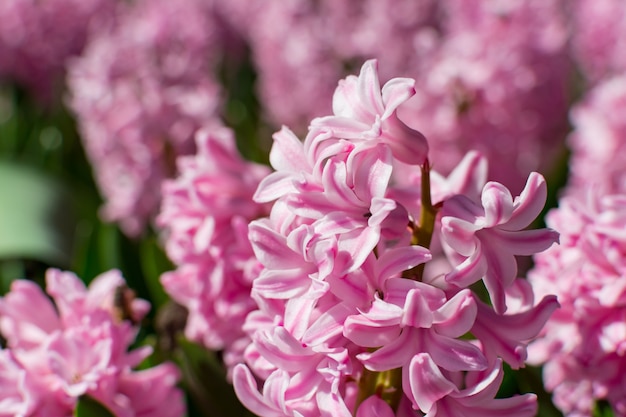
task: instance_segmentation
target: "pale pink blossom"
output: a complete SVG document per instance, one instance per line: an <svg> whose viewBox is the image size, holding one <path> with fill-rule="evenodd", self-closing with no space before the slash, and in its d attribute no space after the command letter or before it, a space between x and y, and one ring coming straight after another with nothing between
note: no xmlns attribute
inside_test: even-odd
<svg viewBox="0 0 626 417"><path fill-rule="evenodd" d="M549 295L535 306L532 287L516 283L516 255L529 255L544 249L557 239L552 230L523 231L541 211L546 198L545 180L538 174L531 174L526 188L516 200L503 185L486 181L487 163L479 153L470 153L447 178L433 171L432 191L424 136L387 116L412 94L412 79L392 79L380 90L375 62L368 61L358 77L352 76L340 83L333 102L335 115L315 118L303 143L286 127L276 134L269 160L276 171L261 181L254 197L260 203L275 202L268 217L251 221L248 236L262 269L252 283L251 295L259 308L249 314L243 328L252 341L243 354L245 363L234 367L233 380L236 393L244 405L260 416L346 416L370 414L409 416L417 410L432 416L495 415L500 411L521 417L533 415L537 408L534 395L493 400L501 381L503 358L516 368L524 365L526 344L535 337L558 303ZM500 308L492 309L467 288L486 274L497 282L487 284ZM423 268L433 260L430 246L441 257L441 240L447 245L452 263L442 264L442 276L425 275ZM477 272L463 264L483 244L486 255L478 251L482 270ZM490 240L492 234L509 246ZM396 392L392 401L383 397Z"/></svg>
<svg viewBox="0 0 626 417"><path fill-rule="evenodd" d="M504 292L513 282L517 275L517 265L515 255L530 255L545 250L558 240L558 233L549 229L523 230L538 216L544 205L547 193L545 181L540 174L531 173L524 189L519 196L513 199L509 190L499 183L489 182L483 187L480 204L462 195L454 196L444 202L442 213L442 239L447 250L447 254L454 266L454 270L446 276L446 280L463 288L483 278L496 312L503 313L506 309Z"/></svg>
<svg viewBox="0 0 626 417"><path fill-rule="evenodd" d="M428 145L424 136L416 130L411 129L397 117L396 110L415 94L415 81L408 78L394 78L384 84L381 91L377 68L377 61L369 60L364 63L358 76L351 75L340 82L333 96L333 116L320 117L313 120L304 148L311 159L317 161L322 160L324 154L340 144L341 140L346 140L355 145L355 152L375 146L380 143L388 145L395 159L409 164L418 165L424 162L428 153Z"/></svg>
<svg viewBox="0 0 626 417"><path fill-rule="evenodd" d="M531 171L547 172L560 149L567 129L568 83L570 68L567 58L567 25L561 0L502 1L492 0L470 3L459 0L446 0L441 2L441 29L425 32L420 38L427 49L416 72L408 74L416 79L416 95L398 110L399 117L411 127L419 129L429 140L431 164L442 174L448 174L469 150L477 150L484 154L490 162L488 179L500 182L511 188L521 187Z"/></svg>
<svg viewBox="0 0 626 417"><path fill-rule="evenodd" d="M622 193L626 191L626 155L626 123L621 116L622 110L626 108L626 76L619 76L605 79L586 93L581 102L577 103L571 110L571 118L574 129L568 138L568 144L571 149L572 155L570 161L570 176L568 184L568 192L576 193L581 189L585 189L588 183L600 189L602 194Z"/></svg>
<svg viewBox="0 0 626 417"><path fill-rule="evenodd" d="M4 405L0 414L6 410L25 417L70 415L73 411L80 396L89 395L113 411L117 417L135 417L147 415L144 410L151 410L150 415L161 417L178 417L184 413L182 395L175 386L180 376L176 369L166 364L137 373L133 369L150 354L151 348L144 346L128 352L138 330L123 316L127 314L139 321L147 311L145 301L135 300L129 305L117 305L116 292L124 290L124 282L118 271L111 271L96 277L88 289L73 273L49 270L45 278L52 302L35 283L23 279L12 282L11 291L0 300L0 330L7 341L7 349L0 351L0 384L12 380L13 388L0 391L0 404ZM146 389L164 394L153 399L147 407Z"/></svg>
<svg viewBox="0 0 626 417"><path fill-rule="evenodd" d="M426 354L420 354L415 359L410 371L420 383L415 386L424 392L416 391L415 401L424 412L426 417L454 417L458 416L475 417L495 417L504 415L519 417L534 417L537 411L536 396L532 394L521 395L508 398L494 398L500 386L503 376L502 363L499 359L488 372L474 374L470 373L466 376L466 388L460 389L440 373Z"/></svg>
<svg viewBox="0 0 626 417"><path fill-rule="evenodd" d="M596 84L604 79L622 73L626 68L626 60L622 52L626 46L626 4L619 0L577 0L571 2L570 7L572 18L572 54L587 80L592 84Z"/></svg>
<svg viewBox="0 0 626 417"><path fill-rule="evenodd" d="M158 209L161 183L176 174L175 160L177 155L194 153L193 133L202 126L216 123L220 90L214 78L218 39L217 24L207 3L200 0L187 0L175 2L146 0L123 6L113 24L103 28L91 38L82 56L71 62L68 78L70 93L69 103L77 118L87 156L92 163L96 180L105 201L101 214L108 221L119 222L126 234L138 236Z"/></svg>
<svg viewBox="0 0 626 417"><path fill-rule="evenodd" d="M118 0L4 0L0 5L0 80L16 81L26 87L38 98L49 101L62 90L65 67L67 60L80 54L86 43L89 30L107 23L112 17Z"/></svg>
<svg viewBox="0 0 626 417"><path fill-rule="evenodd" d="M547 223L561 232L561 244L535 256L535 268L529 272L529 280L536 288L538 294L557 294L561 306L548 322L540 338L530 346L529 359L535 364L544 364L544 383L547 389L553 392L555 404L568 416L591 415L595 401L606 400L617 415L626 415L626 394L623 375L626 364L623 357L626 352L626 286L624 282L626 271L626 240L623 233L626 222L626 198L622 195L602 195L587 188L587 193L582 192L562 198L557 209L552 210L547 217Z"/></svg>
<svg viewBox="0 0 626 417"><path fill-rule="evenodd" d="M261 267L254 257L253 248L247 238L249 222L268 213L268 207L251 200L261 178L270 172L266 167L243 160L236 147L234 135L229 129L216 127L199 131L196 136L197 154L178 158L179 177L163 183L163 203L156 222L162 230L166 252L178 269L164 274L161 279L167 293L176 301L187 308L189 314L185 332L188 338L200 342L211 349L227 351L243 337L242 324L247 314L256 307L250 295L253 279L257 277Z"/></svg>

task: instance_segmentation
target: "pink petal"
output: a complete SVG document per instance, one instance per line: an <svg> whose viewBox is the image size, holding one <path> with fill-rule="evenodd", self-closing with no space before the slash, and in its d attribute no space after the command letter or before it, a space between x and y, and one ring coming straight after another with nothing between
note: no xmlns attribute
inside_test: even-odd
<svg viewBox="0 0 626 417"><path fill-rule="evenodd" d="M379 257L375 267L375 272L381 284L385 279L398 276L402 272L410 269L420 264L430 261L432 257L429 250L423 247L414 245L412 246L401 247L386 251Z"/></svg>
<svg viewBox="0 0 626 417"><path fill-rule="evenodd" d="M485 185L482 192L481 201L485 211L485 223L484 227L492 227L507 222L510 218L513 212L513 200L509 190L501 184L494 182L490 182Z"/></svg>
<svg viewBox="0 0 626 417"><path fill-rule="evenodd" d="M289 248L286 243L286 238L282 235L273 230L267 220L260 220L258 221L253 221L249 226L248 236L257 259L266 267L272 269L288 269L297 268L302 266L302 257Z"/></svg>
<svg viewBox="0 0 626 417"><path fill-rule="evenodd" d="M456 386L451 382L445 378L428 353L419 353L413 357L409 365L408 370L403 370L403 388L405 393L410 396L413 401L421 411L428 413L436 402L453 392L457 390Z"/></svg>
<svg viewBox="0 0 626 417"><path fill-rule="evenodd" d="M466 287L481 279L487 271L488 267L487 261L482 250L482 246L479 242L473 254L459 265L452 271L445 276L446 282L450 283L462 288Z"/></svg>
<svg viewBox="0 0 626 417"><path fill-rule="evenodd" d="M303 171L310 172L311 167L309 166L305 156L302 142L297 137L289 128L283 126L279 132L274 133L272 137L274 141L269 157L270 162L273 168L278 171L285 171L296 172Z"/></svg>
<svg viewBox="0 0 626 417"><path fill-rule="evenodd" d="M513 214L507 222L502 228L506 230L520 230L525 228L532 223L541 212L543 210L547 196L547 188L545 180L540 174L533 172L528 177L525 187L520 195L515 198Z"/></svg>
<svg viewBox="0 0 626 417"><path fill-rule="evenodd" d="M378 145L365 151L351 154L348 160L348 167L352 175L354 187L354 192L362 202L368 202L376 197L382 198L386 194L393 169L391 163L392 163L391 152L387 146L378 143Z"/></svg>
<svg viewBox="0 0 626 417"><path fill-rule="evenodd" d="M463 290L458 293L441 307L433 313L437 333L443 336L454 338L460 337L469 331L474 323L477 313L477 306L470 290Z"/></svg>
<svg viewBox="0 0 626 417"><path fill-rule="evenodd" d="M470 342L451 338L439 335L435 331L427 330L421 330L422 342L425 349L431 356L435 363L439 366L450 371L483 370L487 368L488 363L481 350Z"/></svg>
<svg viewBox="0 0 626 417"><path fill-rule="evenodd" d="M334 306L324 313L309 326L302 338L302 342L311 345L319 345L340 334L344 331L344 324L348 316L355 313L354 309L343 303L341 303Z"/></svg>
<svg viewBox="0 0 626 417"><path fill-rule="evenodd" d="M396 339L373 352L366 352L358 354L357 357L367 369L374 371L383 371L391 369L403 367L408 363L410 359L418 350L416 343L419 336L412 328L405 328L400 335Z"/></svg>
<svg viewBox="0 0 626 417"><path fill-rule="evenodd" d="M395 414L389 405L384 401L376 395L372 395L362 402L357 412L356 417L395 417Z"/></svg>
<svg viewBox="0 0 626 417"><path fill-rule="evenodd" d="M296 192L297 190L293 182L294 178L293 173L287 172L273 172L261 180L253 197L254 202L261 203L270 202L290 193Z"/></svg>
<svg viewBox="0 0 626 417"><path fill-rule="evenodd" d="M473 224L464 220L450 216L442 217L441 225L442 238L446 244L450 246L455 252L466 257L471 256L477 249L477 241L475 234L478 228Z"/></svg>
<svg viewBox="0 0 626 417"><path fill-rule="evenodd" d="M268 405L266 400L258 391L256 380L248 368L244 364L239 364L235 366L233 373L233 385L237 396L244 406L256 414L261 416L274 417L285 417L286 414L275 408ZM286 391L288 381L283 384Z"/></svg>
<svg viewBox="0 0 626 417"><path fill-rule="evenodd" d="M394 78L385 83L382 89L382 98L385 107L384 111L381 115L381 119L384 120L394 113L398 107L410 98L415 95L415 80L410 78Z"/></svg>
<svg viewBox="0 0 626 417"><path fill-rule="evenodd" d="M501 242L495 243L501 243L501 247L506 249L509 253L517 255L530 256L544 251L554 244L559 242L559 233L551 229L541 229L518 231L510 231L502 230L498 228L491 231Z"/></svg>
<svg viewBox="0 0 626 417"><path fill-rule="evenodd" d="M358 80L359 98L364 107L368 109L372 115L382 115L385 109L383 103L380 84L378 76L378 64L376 60L368 60L362 65Z"/></svg>

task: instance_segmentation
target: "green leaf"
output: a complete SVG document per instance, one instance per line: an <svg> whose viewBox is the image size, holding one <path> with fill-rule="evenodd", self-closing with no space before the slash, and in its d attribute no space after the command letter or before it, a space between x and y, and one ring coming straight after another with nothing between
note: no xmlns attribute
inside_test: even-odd
<svg viewBox="0 0 626 417"><path fill-rule="evenodd" d="M614 414L612 409L610 405L607 401L603 400L598 400L600 401L596 401L595 406L593 412L593 417L614 417Z"/></svg>
<svg viewBox="0 0 626 417"><path fill-rule="evenodd" d="M71 240L74 224L74 218L67 194L60 184L34 169L7 161L0 161L0 194L2 198L0 205L0 259L32 259L60 266L68 265L71 253Z"/></svg>
<svg viewBox="0 0 626 417"><path fill-rule="evenodd" d="M142 240L140 244L140 257L142 272L145 278L145 283L148 289L153 305L157 308L165 304L169 299L162 286L160 281L160 277L163 273L174 269L174 267L158 244L156 237L150 237Z"/></svg>
<svg viewBox="0 0 626 417"><path fill-rule="evenodd" d="M115 417L115 415L106 407L96 400L89 396L84 395L79 398L74 414L74 417Z"/></svg>
<svg viewBox="0 0 626 417"><path fill-rule="evenodd" d="M241 404L235 394L233 387L227 382L224 368L214 353L195 343L189 341L181 337L178 341L179 351L176 359L183 374L185 388L193 401L193 405L203 417L228 417L232 416L251 417L255 416Z"/></svg>

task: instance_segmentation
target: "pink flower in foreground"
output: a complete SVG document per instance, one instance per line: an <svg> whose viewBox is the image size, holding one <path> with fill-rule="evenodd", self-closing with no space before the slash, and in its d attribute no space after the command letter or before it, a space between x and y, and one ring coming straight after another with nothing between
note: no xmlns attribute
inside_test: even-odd
<svg viewBox="0 0 626 417"><path fill-rule="evenodd" d="M11 382L13 388L0 391L1 416L7 410L24 417L69 415L73 410L80 395L89 395L103 404L119 417L133 417L146 416L144 409L152 410L149 415L157 417L179 417L185 412L182 394L175 386L179 377L178 370L167 363L138 373L132 370L150 353L151 348L145 347L128 352L128 348L134 340L137 330L123 315L128 314L135 320L141 319L147 311L146 301L134 299L129 306L115 305L116 292L124 290L124 281L118 271L111 271L96 277L88 289L74 274L49 269L46 276L47 288L52 302L35 283L23 280L13 281L10 292L0 299L0 331L7 342L7 349L0 351L0 385ZM163 394L153 398L148 406L145 398L147 389Z"/></svg>
<svg viewBox="0 0 626 417"><path fill-rule="evenodd" d="M534 338L558 304L554 297L547 296L535 306L532 287L516 282L516 255L531 255L555 242L557 234L550 230L523 231L539 213L545 201L546 188L542 176L532 173L521 196L514 200L507 188L497 183L484 184L488 166L479 153L471 153L447 179L433 172L432 191L424 137L395 118L387 118L412 92L412 80L392 79L380 90L375 62L366 62L359 77L352 76L340 83L334 98L335 115L315 119L303 144L286 128L275 134L270 160L276 171L261 181L254 197L260 204L275 201L268 218L251 221L248 238L263 269L253 281L251 294L259 309L250 312L243 327L251 341L244 353L245 364L236 365L233 372L234 389L244 405L260 416L328 417L357 415L408 416L420 412L429 416L495 416L500 412L519 417L530 417L537 409L534 395L493 399L501 382L503 358L516 368L524 365L527 343ZM485 275L496 309L482 302L469 286ZM425 272L435 253L440 258L442 275ZM451 264L441 254L440 240L449 248ZM468 260L478 259L476 268Z"/></svg>
<svg viewBox="0 0 626 417"><path fill-rule="evenodd" d="M313 160L321 160L327 149L343 139L348 140L355 145L355 152L375 146L379 143L387 144L396 160L417 166L425 161L428 151L426 139L421 133L408 127L405 123L399 120L396 114L397 108L415 94L415 81L408 78L395 78L385 83L381 91L377 69L377 61L369 60L362 67L359 76L350 75L340 82L333 96L333 116L320 117L312 120L309 135L312 139L306 141L305 150Z"/></svg>

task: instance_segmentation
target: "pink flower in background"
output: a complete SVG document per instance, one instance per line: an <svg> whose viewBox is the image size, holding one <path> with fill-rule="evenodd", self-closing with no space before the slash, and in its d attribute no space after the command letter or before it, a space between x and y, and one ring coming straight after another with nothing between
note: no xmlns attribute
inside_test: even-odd
<svg viewBox="0 0 626 417"><path fill-rule="evenodd" d="M491 161L489 178L514 188L521 187L526 176L532 171L547 172L561 148L567 128L568 84L571 69L567 57L568 24L563 1L559 0L503 3L491 0L470 7L458 0L428 1L353 1L321 1L300 0L287 3L276 1L264 2L261 8L254 1L247 35L258 76L259 95L270 120L275 124L286 123L301 133L309 120L330 113L329 100L336 86L334 81L373 56L378 59L383 83L394 76L408 76L417 79L416 95L405 105L399 107L398 115L404 122L428 136L431 149L430 161L444 176L450 172L468 151L479 150Z"/></svg>
<svg viewBox="0 0 626 417"><path fill-rule="evenodd" d="M626 222L626 198L622 195L602 195L587 188L588 193L568 196L561 199L559 207L548 214L547 223L561 231L561 244L535 257L536 266L529 274L529 280L536 288L538 294L557 294L561 307L548 322L540 339L531 345L529 359L538 364L544 364L544 384L548 390L554 391L554 403L568 416L591 415L595 400L607 400L617 415L626 413L626 392L624 388L624 377L626 345L626 239L624 233Z"/></svg>
<svg viewBox="0 0 626 417"><path fill-rule="evenodd" d="M106 24L112 17L118 0L5 0L0 3L0 75L1 81L12 80L22 84L38 97L45 100L51 100L54 93L60 93L63 82L66 62L69 58L80 54L86 42L88 32L99 25Z"/></svg>
<svg viewBox="0 0 626 417"><path fill-rule="evenodd" d="M233 133L228 128L216 127L198 131L196 138L197 155L180 157L177 161L179 176L163 184L163 202L157 221L158 226L162 228L165 246L168 255L178 268L162 276L162 283L172 298L189 310L186 334L189 339L197 341L214 350L229 350L243 335L241 328L246 315L256 306L250 295L252 280L258 275L260 268L247 238L249 222L268 213L268 207L251 201L260 180L270 172L266 167L243 160L237 150Z"/></svg>
<svg viewBox="0 0 626 417"><path fill-rule="evenodd" d="M71 63L69 71L70 106L76 114L87 156L93 164L94 174L106 203L101 211L105 220L118 222L127 235L137 236L156 212L160 202L159 190L163 180L176 174L175 160L178 155L194 153L193 135L199 127L216 123L221 91L213 77L217 69L219 37L217 24L208 5L201 0L185 0L178 2L145 0L121 8L114 24L103 28L92 37L83 55Z"/></svg>
<svg viewBox="0 0 626 417"><path fill-rule="evenodd" d="M626 58L622 52L626 46L626 4L619 0L575 0L569 5L572 16L572 55L586 78L591 84L595 84L609 77L621 74L626 68Z"/></svg>
<svg viewBox="0 0 626 417"><path fill-rule="evenodd" d="M152 409L157 417L179 417L185 412L182 394L175 386L179 378L178 370L168 363L137 373L132 370L152 351L148 346L128 352L128 348L134 340L137 330L123 315L130 314L133 319L140 320L146 314L148 306L145 301L136 299L127 306L115 305L116 291L124 291L124 281L118 271L111 271L96 277L88 289L74 274L49 269L46 276L47 288L52 302L35 283L24 280L13 281L10 292L0 299L0 330L7 343L7 349L0 351L0 385L11 384L11 389L3 389L0 395L1 414L7 410L18 416L35 416L68 415L75 408L78 398L83 395L91 396L113 411L117 417L135 417L147 415L143 410ZM164 394L151 400L152 408L144 400L146 389Z"/></svg>
<svg viewBox="0 0 626 417"><path fill-rule="evenodd" d="M260 2L264 7L254 9L247 34L255 64L259 73L258 93L267 108L265 112L273 124L288 124L301 133L310 119L330 113L330 99L336 87L336 80L357 68L367 59L374 57L380 58L382 76L386 80L399 75L413 75L416 67L420 65L422 51L417 47L419 32L430 25L437 25L437 1L379 1L375 0L357 1L353 0L323 1L300 0L287 3L278 1Z"/></svg>
<svg viewBox="0 0 626 417"><path fill-rule="evenodd" d="M442 4L444 19L442 19L443 30L428 33L429 52L424 57L417 73L410 75L416 78L416 95L404 106L399 109L398 116L411 127L418 128L429 139L431 164L442 174L448 174L469 150L478 150L490 161L488 179L498 181L513 189L523 186L525 179L531 171L547 172L561 147L567 128L567 94L569 70L566 54L567 29L561 2L557 0L544 0L502 2L490 0L471 5L459 0L444 0Z"/></svg>
<svg viewBox="0 0 626 417"><path fill-rule="evenodd" d="M626 106L626 75L606 79L587 92L581 101L571 109L571 118L574 129L568 138L568 143L571 149L572 155L570 161L570 176L568 180L568 193L579 193L581 189L585 190L587 185L592 184L600 190L602 194L626 193L626 122L621 115Z"/></svg>

